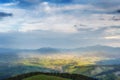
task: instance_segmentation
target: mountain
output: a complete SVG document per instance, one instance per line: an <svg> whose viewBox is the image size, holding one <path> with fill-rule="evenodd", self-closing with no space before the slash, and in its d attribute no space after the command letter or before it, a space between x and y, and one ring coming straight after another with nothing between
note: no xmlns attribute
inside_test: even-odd
<svg viewBox="0 0 120 80"><path fill-rule="evenodd" d="M36 49L14 49L4 48L0 48L0 54L6 55L5 54L9 55L7 54L11 55L15 55L14 54L18 55L27 54L27 55L34 54L32 55L37 54L44 54L42 55L49 54L61 54L65 55L63 54L72 55L70 54L76 55L76 54L80 56L87 57L94 57L109 58L115 58L119 59L120 57L119 55L120 51L120 47L113 47L105 46L95 45L97 46L92 46L77 48L71 49L67 49L53 48L49 47Z"/></svg>
<svg viewBox="0 0 120 80"><path fill-rule="evenodd" d="M61 52L60 49L47 47L45 48L41 48L36 50L37 52L44 53L57 53Z"/></svg>
<svg viewBox="0 0 120 80"><path fill-rule="evenodd" d="M84 56L95 57L99 57L112 58L120 58L119 54L120 50L120 47L113 47L105 46L97 45L95 46L90 46L81 48L77 48L73 50L74 52L83 53Z"/></svg>
<svg viewBox="0 0 120 80"><path fill-rule="evenodd" d="M120 47L115 47L105 46L98 45L94 46L91 46L78 48L74 49L74 50L82 52L96 52L94 51L99 52L106 52L115 53L119 53L120 51Z"/></svg>
<svg viewBox="0 0 120 80"><path fill-rule="evenodd" d="M61 49L57 48L45 47L37 49L18 49L4 48L0 48L0 53L1 53L10 52L8 53L13 52L33 52L37 51L35 52L46 53L51 53L64 52L106 52L115 53L119 53L120 51L120 47L113 47L105 46L97 45L95 46L81 47L80 48L68 49Z"/></svg>

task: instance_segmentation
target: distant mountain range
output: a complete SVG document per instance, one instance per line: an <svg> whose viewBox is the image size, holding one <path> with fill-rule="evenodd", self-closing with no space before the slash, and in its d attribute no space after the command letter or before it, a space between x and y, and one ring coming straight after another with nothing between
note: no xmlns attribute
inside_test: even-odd
<svg viewBox="0 0 120 80"><path fill-rule="evenodd" d="M34 51L36 51L42 53L56 53L61 52L61 50L56 48L53 48L48 47L44 48L41 48Z"/></svg>
<svg viewBox="0 0 120 80"><path fill-rule="evenodd" d="M105 46L97 45L95 46L91 46L78 48L70 49L61 49L57 48L45 47L37 49L16 49L4 48L0 48L0 53L12 53L27 52L31 52L46 53L56 53L67 52L71 52L86 53L92 53L90 52L95 53L96 52L100 53L104 53L107 54L105 53L109 54L113 54L113 56L118 56L116 55L120 53L120 47L113 47Z"/></svg>
<svg viewBox="0 0 120 80"><path fill-rule="evenodd" d="M95 58L93 57L99 57L104 59L97 62L95 63L102 65L109 65L116 64L120 64L120 55L119 57L120 53L120 47L113 47L105 46L97 45L95 46L91 46L78 48L70 49L63 49L55 48L47 47L36 49L16 49L4 48L0 48L0 52L1 56L4 56L4 58L6 53L8 57L9 56L12 55L14 56L20 54L18 53L22 54L20 53L27 54L31 54L29 53L36 54L44 54L42 55L46 54L50 54L48 55L55 54L60 54L58 53L63 54L67 54L65 53L69 54L73 54L82 55L84 57L91 57ZM108 58L107 60L103 58Z"/></svg>

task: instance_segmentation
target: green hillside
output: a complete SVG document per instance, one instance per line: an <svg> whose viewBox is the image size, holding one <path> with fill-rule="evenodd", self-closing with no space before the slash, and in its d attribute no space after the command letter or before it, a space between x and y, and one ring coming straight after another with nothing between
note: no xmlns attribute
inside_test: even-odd
<svg viewBox="0 0 120 80"><path fill-rule="evenodd" d="M82 75L78 74L74 74L64 73L50 73L36 72L31 72L33 73L28 73L20 75L15 76L7 79L5 80L98 80L96 79Z"/></svg>
<svg viewBox="0 0 120 80"><path fill-rule="evenodd" d="M28 78L22 79L25 80L71 80L69 79L63 78L54 76L42 75L35 75L37 76L33 76Z"/></svg>

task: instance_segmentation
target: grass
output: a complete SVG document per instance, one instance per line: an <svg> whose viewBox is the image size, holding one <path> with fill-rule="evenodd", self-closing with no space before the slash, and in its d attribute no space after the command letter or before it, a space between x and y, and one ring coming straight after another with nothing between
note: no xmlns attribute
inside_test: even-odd
<svg viewBox="0 0 120 80"><path fill-rule="evenodd" d="M35 75L37 76L33 76L28 78L22 79L25 80L71 80L69 79L63 78L54 76L42 75Z"/></svg>

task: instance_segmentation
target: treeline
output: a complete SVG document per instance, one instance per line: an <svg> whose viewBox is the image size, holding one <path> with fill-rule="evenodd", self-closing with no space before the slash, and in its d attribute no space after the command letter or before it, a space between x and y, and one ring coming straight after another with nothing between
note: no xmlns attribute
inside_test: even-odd
<svg viewBox="0 0 120 80"><path fill-rule="evenodd" d="M32 76L44 74L43 75L55 76L59 77L66 78L74 80L97 80L97 79L85 76L84 75L76 74L62 73L51 73L37 72L31 72L33 73L28 73L20 75L6 79L7 80L23 80L25 78L31 77Z"/></svg>

